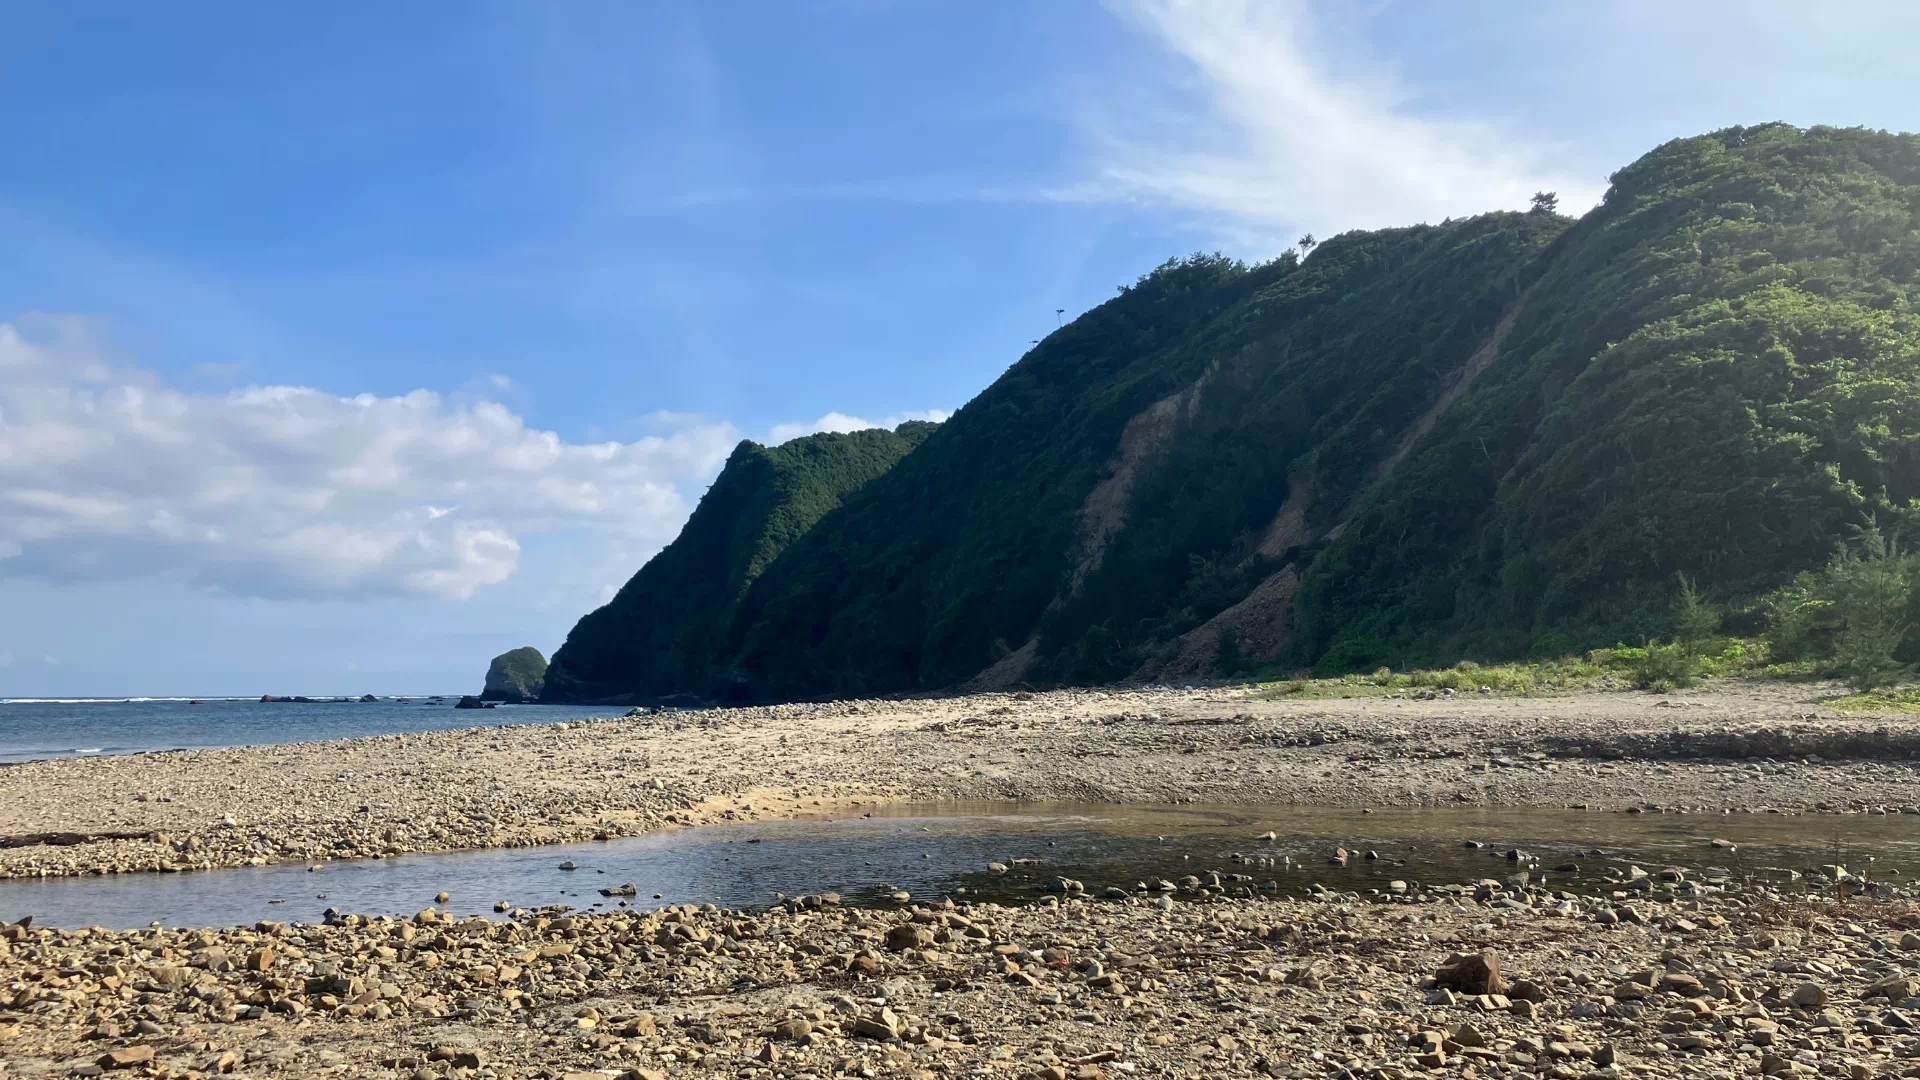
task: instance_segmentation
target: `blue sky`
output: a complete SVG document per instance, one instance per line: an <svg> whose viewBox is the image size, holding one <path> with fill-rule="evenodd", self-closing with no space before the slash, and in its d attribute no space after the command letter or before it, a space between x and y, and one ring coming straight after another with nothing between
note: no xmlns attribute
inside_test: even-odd
<svg viewBox="0 0 1920 1080"><path fill-rule="evenodd" d="M1549 186L1576 212L1599 195L1608 173L1666 138L1763 120L1920 128L1908 47L1920 37L1920 6L1888 3L1240 3L1230 0L956 4L890 0L755 3L43 4L0 0L9 44L0 67L0 545L0 695L446 691L476 684L490 654L526 642L551 652L572 622L671 537L733 442L951 411L985 386L1034 339L1170 256L1203 248L1268 258L1294 237L1513 207Z"/></svg>

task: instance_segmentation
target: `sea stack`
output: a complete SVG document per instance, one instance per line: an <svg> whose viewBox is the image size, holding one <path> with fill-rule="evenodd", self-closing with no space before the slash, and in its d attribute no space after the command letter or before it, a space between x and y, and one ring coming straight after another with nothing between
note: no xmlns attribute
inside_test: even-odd
<svg viewBox="0 0 1920 1080"><path fill-rule="evenodd" d="M548 665L547 660L539 650L528 645L496 656L490 664L480 698L484 702L527 703L537 700L541 692Z"/></svg>

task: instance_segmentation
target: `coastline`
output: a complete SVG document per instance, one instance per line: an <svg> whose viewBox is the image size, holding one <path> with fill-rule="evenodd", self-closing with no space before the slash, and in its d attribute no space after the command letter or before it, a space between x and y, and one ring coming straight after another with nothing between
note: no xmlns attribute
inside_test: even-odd
<svg viewBox="0 0 1920 1080"><path fill-rule="evenodd" d="M1500 806L1710 812L1920 812L1920 717L1839 716L1818 711L1819 688L1719 682L1666 696L1626 692L1290 701L1259 700L1240 688L984 694L939 699L784 705L123 756L25 762L0 770L0 844L0 878L187 870L608 839L691 825L855 812L904 803L1007 802L1362 807ZM120 837L72 843L16 843L35 835Z"/></svg>
<svg viewBox="0 0 1920 1080"><path fill-rule="evenodd" d="M1594 896L1563 892L1500 859L1505 878L1271 899L1242 876L1200 868L1176 885L1060 890L1019 906L902 895L893 907L860 909L811 895L753 911L690 905L588 912L552 907L461 919L434 902L412 917L331 915L323 926L271 921L220 929L0 926L0 1076L337 1076L416 1080L669 1080L678 1076L1113 1079L1134 1076L1396 1079L1445 1074L1607 1080L1714 1075L1898 1077L1920 1056L1919 909L1901 885L1848 896L1813 880L1778 892L1743 877L1676 869L1608 880ZM1806 703L1776 688L1715 687L1689 695L1268 703L1231 691L1048 694L783 707L36 764L0 772L0 818L7 832L152 828L168 838L0 850L10 873L315 859L310 853L500 847L802 814L878 813L939 801L1156 803L1187 814L1229 806L1589 806L1603 835L1606 812L1901 812L1920 723L1810 716ZM1498 960L1499 981L1478 980L1458 956ZM1842 760L1834 752L1879 747L1901 760Z"/></svg>

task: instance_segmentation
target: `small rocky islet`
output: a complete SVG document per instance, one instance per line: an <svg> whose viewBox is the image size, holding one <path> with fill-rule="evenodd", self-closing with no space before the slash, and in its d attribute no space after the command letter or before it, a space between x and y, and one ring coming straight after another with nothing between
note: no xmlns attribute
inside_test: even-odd
<svg viewBox="0 0 1920 1080"><path fill-rule="evenodd" d="M478 700L484 702L527 703L537 701L542 691L548 667L548 661L538 649L532 646L523 646L498 655L490 662Z"/></svg>

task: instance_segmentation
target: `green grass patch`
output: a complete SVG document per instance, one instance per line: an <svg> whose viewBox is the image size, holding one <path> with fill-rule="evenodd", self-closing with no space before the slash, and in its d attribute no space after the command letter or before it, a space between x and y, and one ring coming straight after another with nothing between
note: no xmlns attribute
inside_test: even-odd
<svg viewBox="0 0 1920 1080"><path fill-rule="evenodd" d="M1262 699L1316 700L1410 694L1426 690L1517 695L1560 693L1637 687L1663 693L1675 687L1661 676L1661 664L1671 646L1641 647L1623 645L1572 656L1529 662L1483 665L1467 660L1448 668L1396 672L1384 667L1369 674L1352 674L1329 678L1296 677L1262 682L1255 696ZM1765 643L1757 639L1730 638L1708 643L1694 660L1694 678L1770 678L1804 680L1819 676L1807 664L1769 665Z"/></svg>
<svg viewBox="0 0 1920 1080"><path fill-rule="evenodd" d="M1837 711L1872 713L1877 712L1893 712L1920 713L1920 683L1900 686L1852 694L1824 704L1828 707Z"/></svg>

